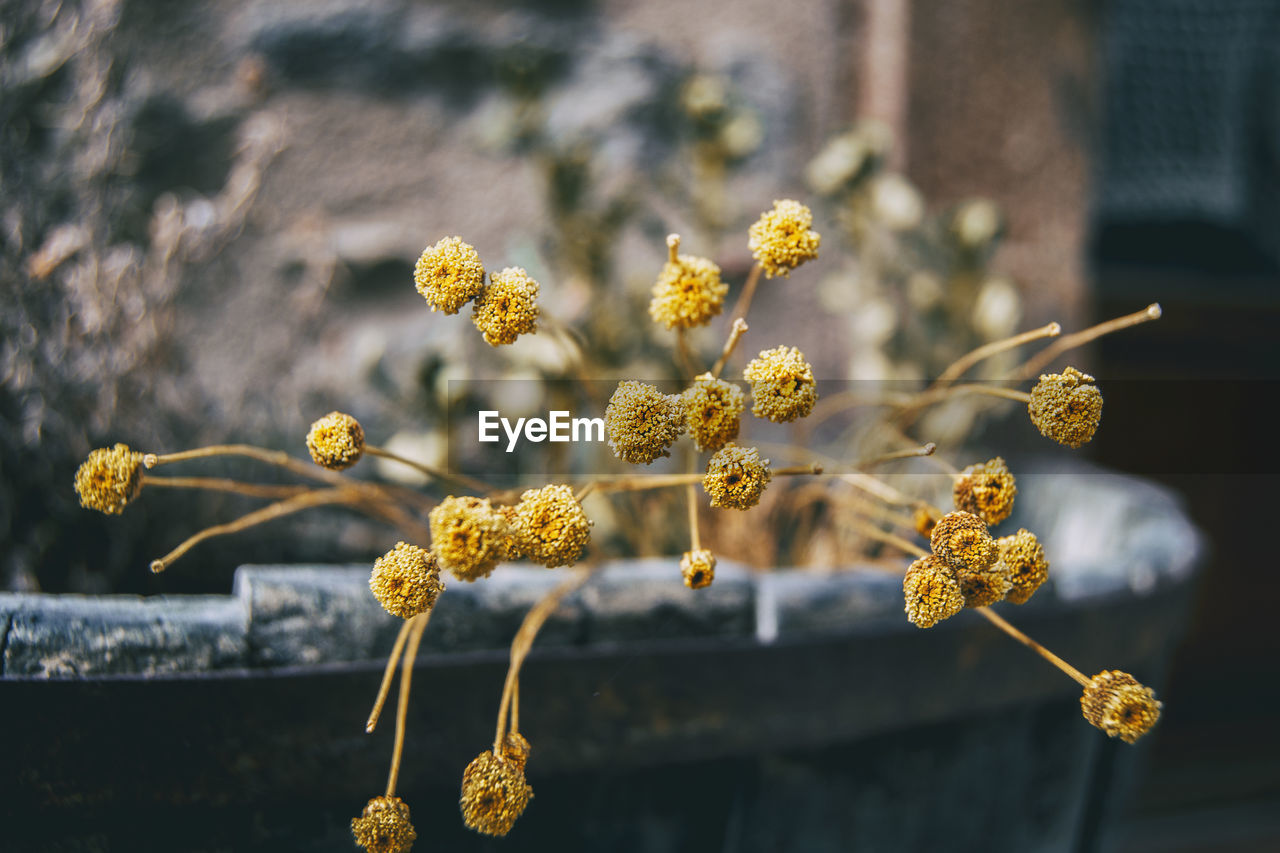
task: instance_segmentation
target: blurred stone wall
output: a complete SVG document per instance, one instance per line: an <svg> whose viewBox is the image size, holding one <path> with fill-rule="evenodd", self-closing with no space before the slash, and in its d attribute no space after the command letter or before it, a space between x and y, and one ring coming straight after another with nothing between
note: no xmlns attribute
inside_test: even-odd
<svg viewBox="0 0 1280 853"><path fill-rule="evenodd" d="M379 444L399 435L427 457L441 453L430 432L442 416L449 377L558 375L567 368L546 334L490 353L465 318L431 315L411 286L412 264L424 246L453 233L473 243L491 268L520 264L541 281L547 312L588 334L605 377L638 362L638 375L663 371L664 335L637 322L668 231L681 231L687 250L715 258L735 284L749 268L744 228L774 197L805 196L804 166L827 138L854 119L866 35L861 2L630 2L581 0L416 3L403 0L172 4L107 0L9 0L0 27L1 285L4 293L0 448L3 585L58 590L224 588L242 561L361 559L385 549L386 532L321 514L199 549L172 578L151 579L144 562L203 525L247 509L237 500L186 495L141 502L119 519L103 519L76 506L71 477L88 449L117 441L159 452L230 440L300 450L308 422L335 407L355 414ZM938 205L981 193L1005 205L1010 225L1004 260L1031 288L1028 324L1077 310L1079 245L1086 200L1090 29L1078 3L911 3L904 169ZM848 362L847 324L832 322L800 276L762 296L761 335L805 335L819 369L838 376ZM223 464L208 470L245 474L253 469Z"/></svg>

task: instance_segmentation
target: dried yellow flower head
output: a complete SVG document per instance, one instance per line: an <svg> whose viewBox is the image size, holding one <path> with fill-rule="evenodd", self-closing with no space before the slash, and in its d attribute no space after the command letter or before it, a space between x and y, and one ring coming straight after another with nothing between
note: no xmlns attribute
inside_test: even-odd
<svg viewBox="0 0 1280 853"><path fill-rule="evenodd" d="M118 443L111 448L99 448L92 451L78 469L75 476L74 487L83 507L100 511L106 514L120 514L127 503L140 493L143 482L143 462L146 454L134 451L124 444Z"/></svg>
<svg viewBox="0 0 1280 853"><path fill-rule="evenodd" d="M410 812L408 807L400 798L392 796L378 796L369 801L360 817L352 818L351 825L356 844L371 853L408 853L417 837L416 832L410 821Z"/></svg>
<svg viewBox="0 0 1280 853"><path fill-rule="evenodd" d="M530 560L548 568L573 565L580 557L589 539L591 525L571 487L567 485L549 485L540 489L524 491L515 512L517 534L521 547Z"/></svg>
<svg viewBox="0 0 1280 853"><path fill-rule="evenodd" d="M456 314L467 302L480 295L484 288L485 269L475 249L457 237L446 237L424 250L415 266L414 277L417 290L427 301L433 311L440 310L449 315Z"/></svg>
<svg viewBox="0 0 1280 853"><path fill-rule="evenodd" d="M1030 419L1043 435L1070 448L1077 448L1091 440L1100 422L1103 400L1101 393L1094 383L1094 378L1072 367L1067 367L1062 374L1043 374L1031 392L1028 408Z"/></svg>
<svg viewBox="0 0 1280 853"><path fill-rule="evenodd" d="M652 385L632 380L625 380L619 383L606 408L604 421L610 447L618 458L633 464L648 464L660 457L669 456L669 449L684 428L684 408L679 396L665 395Z"/></svg>
<svg viewBox="0 0 1280 853"><path fill-rule="evenodd" d="M451 572L461 580L469 582L489 575L499 562L506 558L505 541L509 535L509 526L503 515L492 507L489 500L470 496L457 497L449 496L430 512L429 517L433 551L441 567Z"/></svg>
<svg viewBox="0 0 1280 853"><path fill-rule="evenodd" d="M916 531L921 537L930 538L939 517L931 507L922 504L916 506L913 515L913 520Z"/></svg>
<svg viewBox="0 0 1280 853"><path fill-rule="evenodd" d="M355 418L342 412L334 411L313 422L306 438L306 443L311 456L315 463L329 470L343 470L357 463L362 456L365 448L365 436L362 428Z"/></svg>
<svg viewBox="0 0 1280 853"><path fill-rule="evenodd" d="M434 555L420 547L399 541L394 548L375 561L369 582L372 593L386 611L405 620L431 609L445 587L440 578L438 562Z"/></svg>
<svg viewBox="0 0 1280 853"><path fill-rule="evenodd" d="M1101 672L1092 677L1084 689L1081 701L1083 716L1093 725L1112 737L1119 737L1130 745L1152 728L1159 719L1162 703L1156 700L1153 689L1144 686L1127 673L1113 670Z"/></svg>
<svg viewBox="0 0 1280 853"><path fill-rule="evenodd" d="M508 524L508 533L504 541L505 559L513 561L522 559L526 557L520 537L517 516L517 508L513 505L503 505L495 508Z"/></svg>
<svg viewBox="0 0 1280 853"><path fill-rule="evenodd" d="M736 385L706 373L697 377L692 385L682 393L686 428L699 451L715 451L737 438L740 426L740 418L745 406L743 391Z"/></svg>
<svg viewBox="0 0 1280 853"><path fill-rule="evenodd" d="M771 478L768 458L762 460L757 449L740 447L730 443L714 454L708 461L703 480L703 485L713 507L746 510L756 505Z"/></svg>
<svg viewBox="0 0 1280 853"><path fill-rule="evenodd" d="M904 574L903 587L906 614L910 622L921 628L928 628L960 612L965 605L961 588L955 572L944 562L932 554L914 561Z"/></svg>
<svg viewBox="0 0 1280 853"><path fill-rule="evenodd" d="M816 259L820 242L820 234L810 229L814 218L809 208L795 200L775 200L772 209L763 213L759 219L750 227L748 247L763 269L767 277L788 276L790 271L807 261Z"/></svg>
<svg viewBox="0 0 1280 853"><path fill-rule="evenodd" d="M494 836L506 836L525 809L533 795L521 768L489 751L484 751L468 765L463 775L460 804L463 820L467 827L482 834Z"/></svg>
<svg viewBox="0 0 1280 853"><path fill-rule="evenodd" d="M721 312L728 285L721 281L719 267L708 259L686 255L678 255L679 237L673 234L668 237L670 255L653 287L649 311L653 320L669 329L676 327L689 328L704 325Z"/></svg>
<svg viewBox="0 0 1280 853"><path fill-rule="evenodd" d="M1019 529L1017 533L997 540L999 551L999 562L1007 568L1012 585L1006 597L1008 601L1023 605L1048 578L1049 566L1043 547L1038 541L1036 536L1025 529Z"/></svg>
<svg viewBox="0 0 1280 853"><path fill-rule="evenodd" d="M975 572L986 571L998 558L998 549L984 522L976 515L963 511L955 511L945 515L935 526L931 538L931 547L934 553L954 569L967 569Z"/></svg>
<svg viewBox="0 0 1280 853"><path fill-rule="evenodd" d="M685 585L692 589L700 589L709 586L714 580L716 560L712 552L707 549L698 549L685 552L682 556L680 566Z"/></svg>
<svg viewBox="0 0 1280 853"><path fill-rule="evenodd" d="M1011 588L1012 584L1008 568L998 560L983 569L973 569L961 567L955 569L956 577L960 584L965 606L973 608L987 606L1003 600Z"/></svg>
<svg viewBox="0 0 1280 853"><path fill-rule="evenodd" d="M815 379L811 367L797 348L781 346L762 352L744 368L744 378L751 383L752 415L779 423L788 422L809 414L818 398Z"/></svg>
<svg viewBox="0 0 1280 853"><path fill-rule="evenodd" d="M502 754L503 759L512 764L523 773L531 752L531 744L520 732L508 732L504 739Z"/></svg>
<svg viewBox="0 0 1280 853"><path fill-rule="evenodd" d="M494 347L513 343L519 335L535 333L539 310L537 302L540 286L522 268L510 267L490 276L490 283L481 293L473 305L473 323L482 333L487 343Z"/></svg>
<svg viewBox="0 0 1280 853"><path fill-rule="evenodd" d="M985 463L971 465L965 468L955 480L953 488L953 497L956 508L976 515L989 525L995 525L1007 519L1012 511L1014 500L1017 493L1016 482L1002 457L996 457Z"/></svg>

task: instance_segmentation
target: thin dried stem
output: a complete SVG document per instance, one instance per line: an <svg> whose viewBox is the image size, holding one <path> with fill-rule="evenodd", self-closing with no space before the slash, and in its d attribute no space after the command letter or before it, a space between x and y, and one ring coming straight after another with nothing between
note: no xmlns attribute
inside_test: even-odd
<svg viewBox="0 0 1280 853"><path fill-rule="evenodd" d="M143 464L148 469L177 462L220 456L240 456L250 458L285 469L305 477L332 483L346 482L344 478L330 471L294 458L283 452L270 450L250 445L234 444L230 445L215 445L167 454L145 453Z"/></svg>
<svg viewBox="0 0 1280 853"><path fill-rule="evenodd" d="M719 357L710 372L713 378L719 378L743 334L750 329L743 318L736 318L732 323L729 335Z"/></svg>
<svg viewBox="0 0 1280 853"><path fill-rule="evenodd" d="M697 496L697 492L695 484L689 483L686 488L691 544L691 550L697 551L701 549L698 517Z"/></svg>
<svg viewBox="0 0 1280 853"><path fill-rule="evenodd" d="M1045 326L1001 340L992 342L978 348L958 359L941 373L933 383L935 387L953 381L961 376L970 368L985 359L997 354L1033 341L1049 337L1057 337L1061 332L1061 325L1055 321Z"/></svg>
<svg viewBox="0 0 1280 853"><path fill-rule="evenodd" d="M1092 341L1106 334L1136 325L1158 319L1162 316L1162 307L1157 303L1152 303L1143 310L1119 317L1062 337L1010 373L1010 378L1024 380L1036 377L1039 373L1059 356L1072 349Z"/></svg>
<svg viewBox="0 0 1280 853"><path fill-rule="evenodd" d="M888 484L871 475L856 472L839 475L843 481L889 504L899 506L916 506L920 504L919 500L906 495Z"/></svg>
<svg viewBox="0 0 1280 853"><path fill-rule="evenodd" d="M195 477L168 477L145 474L142 479L144 486L175 488L186 488L233 493L251 497L270 498L288 498L311 490L311 487L298 485L278 485L251 483L225 478Z"/></svg>
<svg viewBox="0 0 1280 853"><path fill-rule="evenodd" d="M388 797L394 796L402 758L413 667L423 633L427 625L431 610L416 616L411 620L412 624L402 662L402 669L399 687L395 737L386 793Z"/></svg>
<svg viewBox="0 0 1280 853"><path fill-rule="evenodd" d="M694 357L689 345L686 329L682 326L677 326L675 330L676 334L676 349L679 363L684 379L688 380L693 378L698 373L695 363Z"/></svg>
<svg viewBox="0 0 1280 853"><path fill-rule="evenodd" d="M518 676L513 685L511 700L510 723L510 731L519 733L519 700L520 696Z"/></svg>
<svg viewBox="0 0 1280 853"><path fill-rule="evenodd" d="M898 451L893 451L859 460L854 463L851 467L855 469L863 469L889 461L911 458L924 457L931 457L936 450L936 443L928 442L922 445Z"/></svg>
<svg viewBox="0 0 1280 853"><path fill-rule="evenodd" d="M1081 672L1015 627L988 607L980 607L975 609L991 622L1007 634L1031 649L1065 673L1083 686L1087 686L1090 680Z"/></svg>
<svg viewBox="0 0 1280 853"><path fill-rule="evenodd" d="M575 499L579 502L596 490L598 484L595 482L590 482L581 488L575 495Z"/></svg>
<svg viewBox="0 0 1280 853"><path fill-rule="evenodd" d="M427 476L440 481L455 484L469 490L486 494L492 492L492 487L488 484L462 474L448 472L404 457L380 447L366 444L365 452L370 455L394 461L412 468Z"/></svg>
<svg viewBox="0 0 1280 853"><path fill-rule="evenodd" d="M730 316L732 321L745 318L750 308L763 270L760 264L756 263L752 268L747 278L742 292Z"/></svg>
<svg viewBox="0 0 1280 853"><path fill-rule="evenodd" d="M859 519L848 519L849 525L870 538L883 542L915 556L920 557L929 556L930 552L918 545L904 538L880 529L874 525Z"/></svg>
<svg viewBox="0 0 1280 853"><path fill-rule="evenodd" d="M197 544L214 537L236 533L257 525L300 511L318 506L352 502L358 499L358 494L348 489L327 489L310 491L275 503L256 511L247 514L231 522L207 528L190 537L163 557L152 562L150 568L153 573L162 572Z"/></svg>
<svg viewBox="0 0 1280 853"><path fill-rule="evenodd" d="M408 619L403 621L392 649L388 658L381 683L371 712L367 720L365 729L367 733L373 733L376 728L379 718L389 692L392 680L406 642L413 620Z"/></svg>

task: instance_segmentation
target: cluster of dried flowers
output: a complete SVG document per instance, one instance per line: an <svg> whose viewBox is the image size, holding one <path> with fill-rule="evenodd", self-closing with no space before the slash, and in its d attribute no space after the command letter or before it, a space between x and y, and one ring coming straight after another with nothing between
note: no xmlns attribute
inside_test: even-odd
<svg viewBox="0 0 1280 853"><path fill-rule="evenodd" d="M719 360L706 372L687 371L685 388L672 395L642 381L623 380L610 398L604 417L609 446L619 461L644 466L667 456L683 434L691 438L689 473L596 480L579 487L554 483L513 496L459 475L437 470L369 444L357 419L336 410L315 421L304 442L315 465L284 454L245 445L218 446L164 455L138 453L121 444L93 451L76 474L75 487L84 506L116 515L146 487L212 488L275 500L231 523L197 533L151 566L160 572L200 541L315 506L341 504L401 528L406 538L374 562L369 581L371 593L389 614L404 621L366 728L373 731L399 662L403 666L398 731L402 735L412 663L432 610L445 592L444 571L465 583L485 578L503 561L522 559L553 569L574 566L584 555L593 527L581 503L587 493L685 486L688 500L690 546L679 558L680 575L691 590L705 589L715 581L716 555L699 541L699 483L711 508L745 511L755 508L775 477L828 475L831 484L864 488L888 503L913 508L913 532L929 542L928 550L878 524L860 521L869 537L917 556L902 577L906 618L920 628L929 628L970 607L1081 683L1083 717L1106 733L1131 743L1155 724L1161 709L1152 692L1125 673L1106 670L1089 679L988 609L999 601L1024 604L1049 577L1049 564L1036 535L1024 529L998 539L988 529L1009 519L1017 491L1015 477L999 456L952 473L954 510L945 511L922 500L893 498L894 490L862 470L879 461L933 454L933 443L833 470L814 464L774 469L757 447L739 444L747 396L738 384L720 377L747 328L744 320L760 277L784 277L817 255L820 241L807 206L782 199L750 227L748 244L756 263L742 290ZM524 776L531 744L518 729L518 671L539 629L564 596L589 579L590 569L578 571L532 609L515 637L493 747L480 753L463 771L460 808L465 825L485 835L506 836L529 803L533 792ZM474 323L488 344L501 347L537 330L539 285L518 267L488 276L475 248L450 236L425 249L414 271L415 284L432 309L455 314L472 301ZM1090 440L1099 424L1103 399L1092 378L1069 366L1061 374L1043 374L1030 392L942 382L888 409L899 416L959 393L988 393L1026 403L1031 421L1044 435L1072 449ZM720 316L729 289L711 260L679 253L680 238L668 237L668 257L653 286L649 314L685 347L684 334ZM819 397L813 370L799 348L781 345L762 350L741 370L754 418L791 423L812 413ZM404 853L417 838L407 805L395 794L402 739L398 736L388 787L351 821L355 842L373 853ZM314 486L280 486L203 478L165 478L149 472L159 466L219 454L247 456L313 480ZM398 460L457 490L432 505L405 508L390 488L341 474L368 455ZM957 375L987 354L1059 333L1055 324L970 353ZM1109 330L1105 324L1076 335L1078 343ZM1131 317L1111 322L1115 329L1139 321ZM709 454L699 474L696 453Z"/></svg>

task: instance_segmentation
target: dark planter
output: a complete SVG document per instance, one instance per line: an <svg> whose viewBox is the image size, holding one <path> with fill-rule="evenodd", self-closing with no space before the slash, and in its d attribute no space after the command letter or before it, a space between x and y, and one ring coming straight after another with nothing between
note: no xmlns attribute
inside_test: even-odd
<svg viewBox="0 0 1280 853"><path fill-rule="evenodd" d="M1142 749L1109 740L1081 719L1076 684L970 612L923 632L905 622L899 577L876 570L755 574L727 565L709 590L694 593L681 586L675 560L613 563L551 618L522 674L522 729L535 745L528 776L537 796L508 838L496 842L466 832L457 814L458 781L467 762L491 742L509 641L526 608L561 575L514 566L477 585L451 584L431 623L417 667L400 792L412 808L421 850L747 851L942 850L1077 851L1094 849ZM18 850L352 850L347 822L384 784L393 727L389 716L373 737L362 730L396 627L366 592L367 566L347 568L242 567L231 597L185 601L0 595L0 625L5 626L0 714L5 772L0 778L7 841ZM1142 481L1077 466L1020 477L1019 515L1000 528L1037 530L1051 555L1053 580L1024 607L998 606L1017 624L1086 672L1123 668L1159 690L1169 653L1183 630L1202 542L1171 495Z"/></svg>

